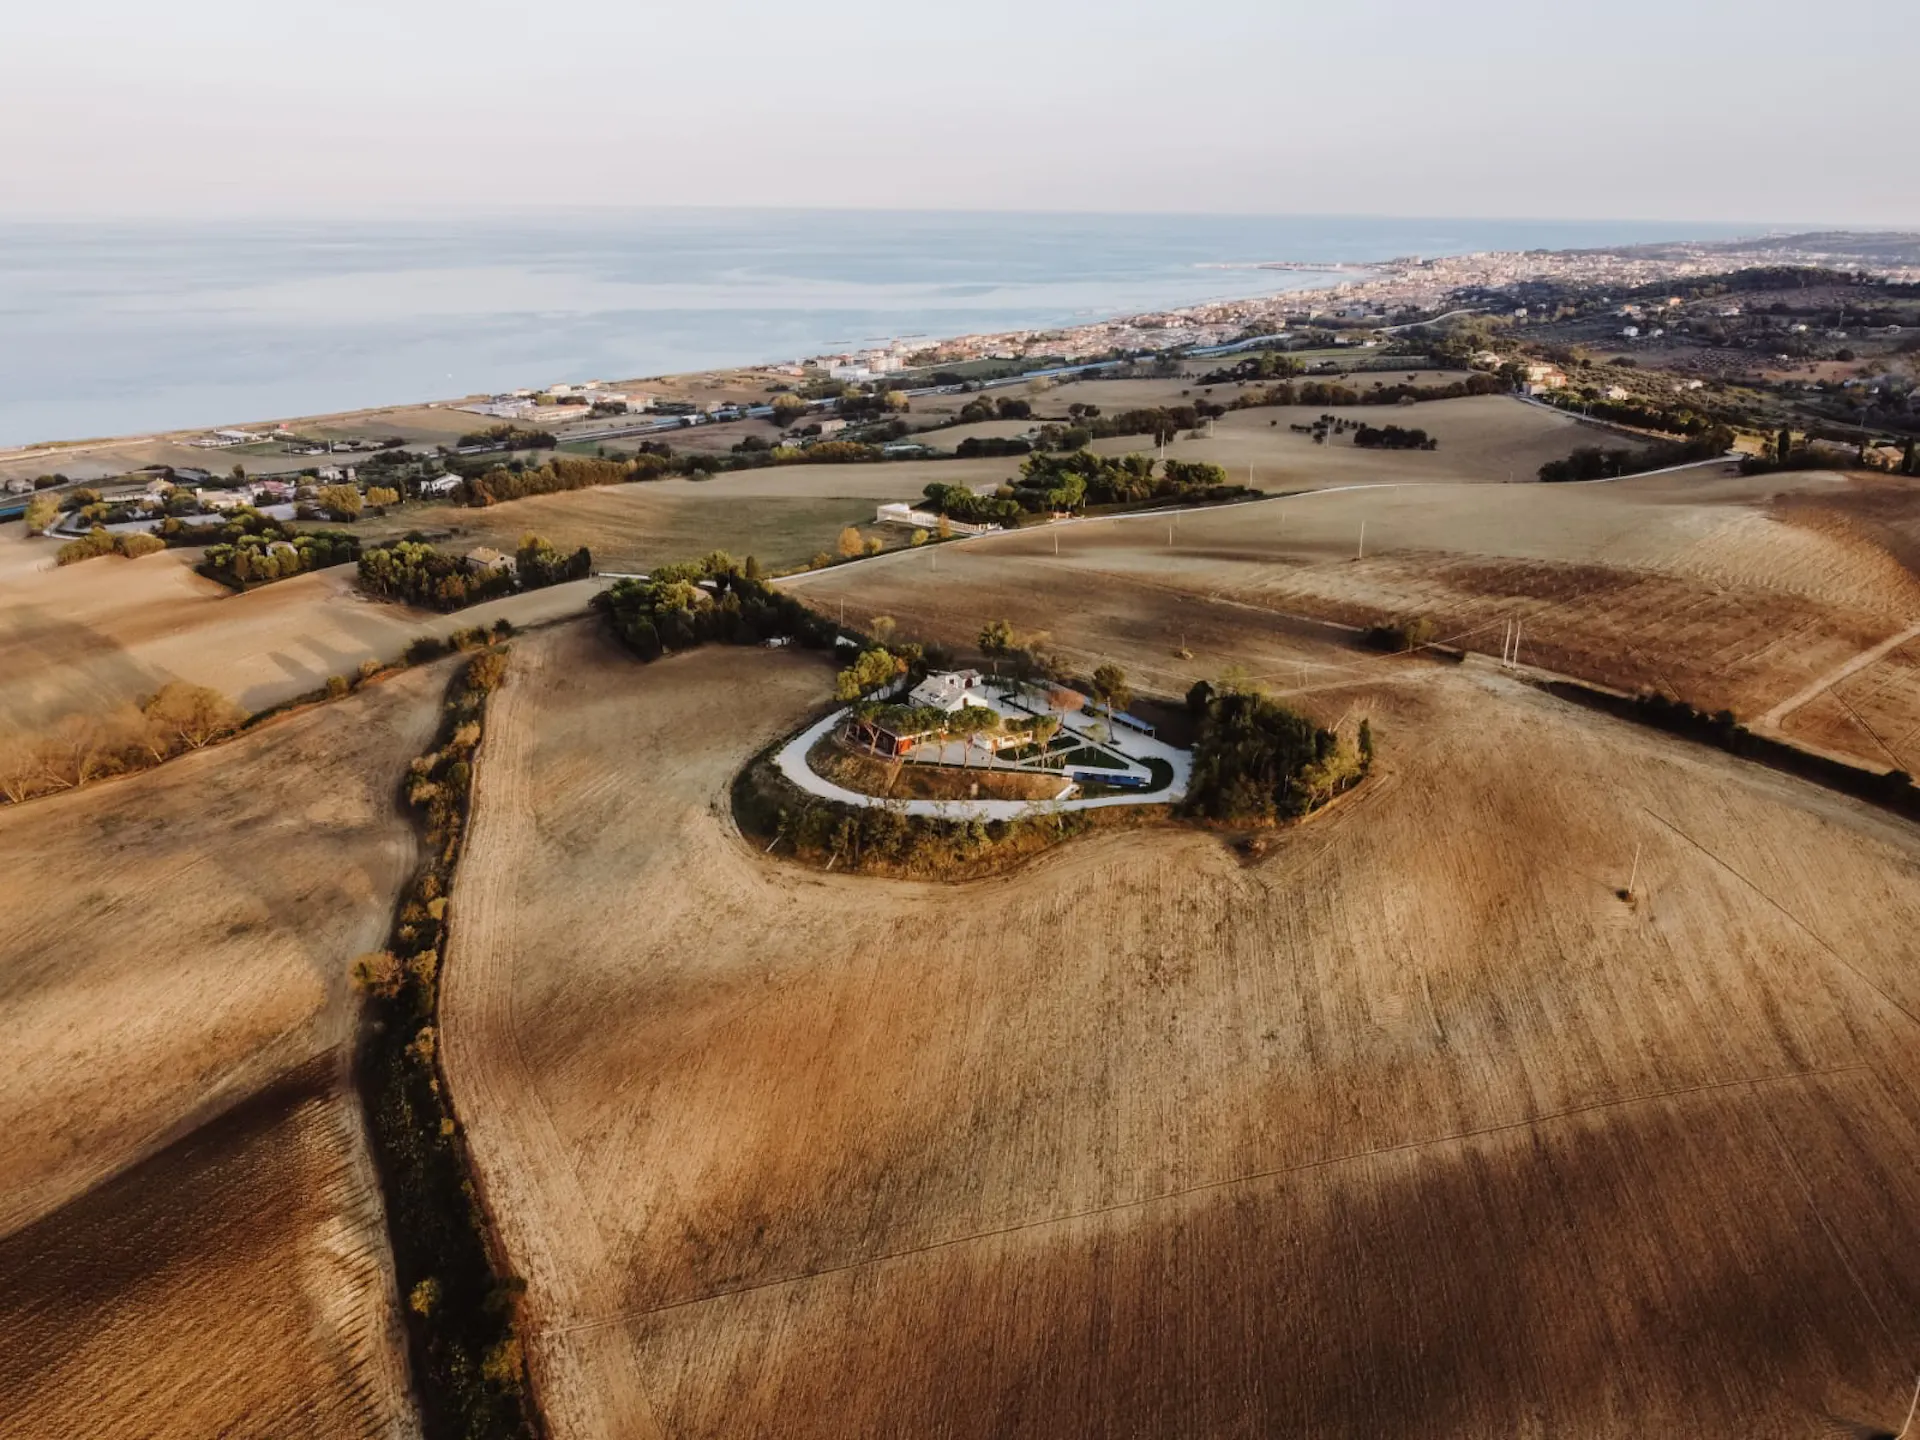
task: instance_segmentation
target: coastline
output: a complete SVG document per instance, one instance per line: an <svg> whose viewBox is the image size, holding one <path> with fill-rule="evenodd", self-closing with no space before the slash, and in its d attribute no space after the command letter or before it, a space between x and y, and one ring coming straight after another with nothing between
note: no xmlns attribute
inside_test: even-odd
<svg viewBox="0 0 1920 1440"><path fill-rule="evenodd" d="M860 351L778 360L730 360L611 382L608 388L690 392L764 393L768 379L843 368L850 378L889 381L912 370L985 359L1017 362L1043 356L1068 365L1121 351L1149 355L1173 350L1208 350L1252 332L1270 331L1322 316L1382 333L1450 311L1449 298L1463 291L1495 291L1538 280L1628 288L1757 264L1816 263L1833 257L1793 243L1832 238L1813 236L1631 244L1610 249L1498 250L1377 260L1190 261L1186 270L1299 277L1300 283L1148 310L1121 309L1078 323L956 333L928 342L917 328L895 331L913 339L873 342ZM123 451L181 446L215 428L202 423L0 446L1 479L33 474L33 467ZM299 426L311 431L352 430L383 419L442 414L504 391L455 389L431 399L384 400L366 405L252 415L223 425L254 430ZM588 376L540 374L538 355L528 355L519 376L522 384L579 383ZM435 421L407 443L432 445L459 434L460 422ZM861 353L890 359L885 372L865 373L857 363ZM196 467L222 453L211 447L192 451ZM610 325L621 315L594 317Z"/></svg>

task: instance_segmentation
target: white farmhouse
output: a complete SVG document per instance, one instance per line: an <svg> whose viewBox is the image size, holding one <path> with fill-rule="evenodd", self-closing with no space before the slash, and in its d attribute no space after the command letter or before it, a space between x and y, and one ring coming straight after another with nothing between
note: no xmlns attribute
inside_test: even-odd
<svg viewBox="0 0 1920 1440"><path fill-rule="evenodd" d="M993 708L979 692L984 679L975 669L953 672L936 672L931 674L909 693L908 702L911 706L938 709L951 715L967 705Z"/></svg>

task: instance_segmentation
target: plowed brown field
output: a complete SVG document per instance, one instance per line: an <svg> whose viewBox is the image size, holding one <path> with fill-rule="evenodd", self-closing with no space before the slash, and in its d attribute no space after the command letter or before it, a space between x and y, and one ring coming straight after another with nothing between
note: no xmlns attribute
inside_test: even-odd
<svg viewBox="0 0 1920 1440"><path fill-rule="evenodd" d="M1837 1423L1898 1427L1920 1338L1920 990L1906 940L1920 921L1920 839L1911 828L1797 782L1562 705L1485 669L1411 663L1315 700L1373 716L1385 773L1247 867L1213 836L1169 830L1082 839L1005 880L946 888L801 872L754 854L729 829L725 787L742 761L822 699L826 672L803 656L711 649L642 668L573 627L526 642L491 720L446 978L443 1049L508 1246L530 1281L534 1362L557 1436L1803 1434ZM1246 639L1219 645L1284 663L1288 639L1252 610ZM1093 620L1125 611L1132 589L1077 577ZM1617 898L1639 847L1638 897Z"/></svg>
<svg viewBox="0 0 1920 1440"><path fill-rule="evenodd" d="M1044 631L1081 659L1107 655L1138 666L1167 692L1250 656L1206 651L1194 635L1250 608L1267 616L1254 635L1298 615L1358 626L1420 614L1467 648L1498 655L1509 621L1522 627L1522 660L1626 689L1659 688L1702 707L1756 719L1920 619L1920 584L1883 530L1874 530L1821 501L1849 493L1842 477L1818 474L1731 479L1691 471L1595 486L1394 485L1334 491L1180 516L1102 521L985 539L805 578L798 592L828 609L846 601L848 617L891 614L908 634L966 644L989 617ZM1875 728L1907 735L1920 720L1896 658L1848 683L1874 694ZM1824 743L1882 767L1892 762L1862 728L1823 729ZM1194 661L1172 659L1184 637ZM1920 512L1920 486L1906 492Z"/></svg>
<svg viewBox="0 0 1920 1440"><path fill-rule="evenodd" d="M342 701L130 778L0 811L0 870L10 881L0 916L0 1368L0 1435L394 1435L411 1429L384 1232L356 1112L341 1083L351 1029L348 962L381 943L415 846L395 798L408 761L431 741L445 674L441 668L413 671Z"/></svg>

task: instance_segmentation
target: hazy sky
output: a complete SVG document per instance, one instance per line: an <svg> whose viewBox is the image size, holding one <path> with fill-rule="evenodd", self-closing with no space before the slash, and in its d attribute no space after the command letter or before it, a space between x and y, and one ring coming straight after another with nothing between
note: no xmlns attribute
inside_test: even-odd
<svg viewBox="0 0 1920 1440"><path fill-rule="evenodd" d="M469 0L72 0L10 9L0 113L0 215L322 213L555 205L718 204L1690 219L1920 226L1920 135L1905 74L1920 51L1918 0L1861 0L1833 8L1771 0L1417 0L1207 0L980 0L964 5L848 0L821 6L718 0L546 6Z"/></svg>

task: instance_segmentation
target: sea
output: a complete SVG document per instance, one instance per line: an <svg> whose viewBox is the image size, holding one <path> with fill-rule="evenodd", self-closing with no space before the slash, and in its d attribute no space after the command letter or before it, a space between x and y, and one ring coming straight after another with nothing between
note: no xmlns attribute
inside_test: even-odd
<svg viewBox="0 0 1920 1440"><path fill-rule="evenodd" d="M1734 237L1760 227L1701 224L1258 216L637 209L612 211L378 219L77 222L0 221L0 446L259 421L588 379L622 379L792 358L890 340L1041 327L1329 283L1321 273L1253 269L1263 262L1369 262L1404 256Z"/></svg>

